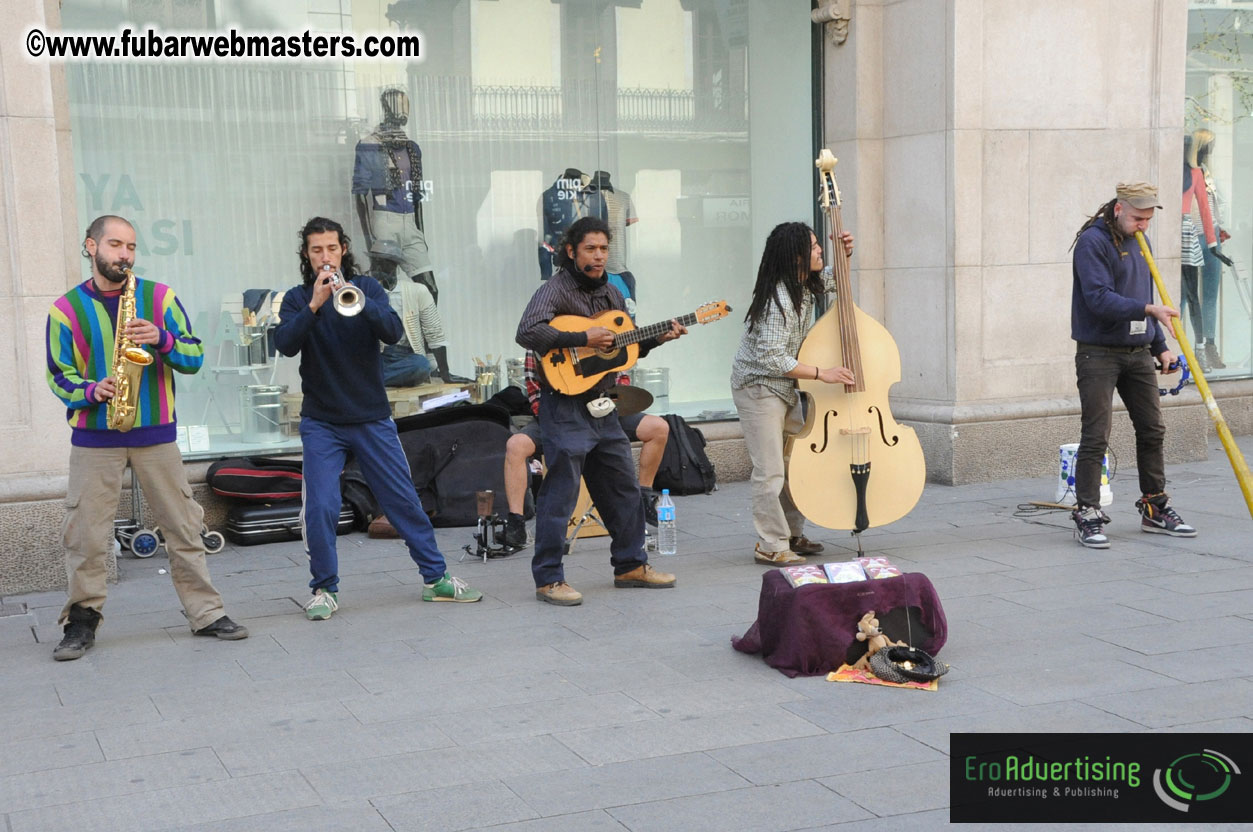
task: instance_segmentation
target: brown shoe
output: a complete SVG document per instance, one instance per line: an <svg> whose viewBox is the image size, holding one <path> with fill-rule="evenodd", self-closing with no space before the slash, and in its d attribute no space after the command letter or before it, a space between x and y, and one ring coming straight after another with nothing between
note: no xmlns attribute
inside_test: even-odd
<svg viewBox="0 0 1253 832"><path fill-rule="evenodd" d="M615 576L614 583L615 587L622 588L640 587L645 588L665 588L674 587L676 580L675 575L658 571L652 568L650 564L646 563L629 572Z"/></svg>
<svg viewBox="0 0 1253 832"><path fill-rule="evenodd" d="M761 564L775 567L800 564L806 562L806 558L799 555L790 550L785 550L769 552L761 549L758 543L755 548L755 561Z"/></svg>
<svg viewBox="0 0 1253 832"><path fill-rule="evenodd" d="M536 589L536 598L551 604L562 606L573 606L581 604L583 596L564 581L559 581Z"/></svg>
<svg viewBox="0 0 1253 832"><path fill-rule="evenodd" d="M385 515L379 515L370 522L368 529L368 537L376 539L392 539L399 538L399 534L389 521Z"/></svg>
<svg viewBox="0 0 1253 832"><path fill-rule="evenodd" d="M789 543L789 547L791 551L799 555L815 555L824 552L824 545L811 541L806 537L802 536L790 538Z"/></svg>

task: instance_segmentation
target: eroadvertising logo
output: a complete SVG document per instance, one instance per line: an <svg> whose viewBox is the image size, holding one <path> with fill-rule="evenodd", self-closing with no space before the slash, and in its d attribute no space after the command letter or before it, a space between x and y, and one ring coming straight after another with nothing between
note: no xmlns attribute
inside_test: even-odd
<svg viewBox="0 0 1253 832"><path fill-rule="evenodd" d="M1249 734L951 734L950 815L951 822L1244 822L1253 821L1253 805L1235 798L1237 783L1253 752Z"/></svg>

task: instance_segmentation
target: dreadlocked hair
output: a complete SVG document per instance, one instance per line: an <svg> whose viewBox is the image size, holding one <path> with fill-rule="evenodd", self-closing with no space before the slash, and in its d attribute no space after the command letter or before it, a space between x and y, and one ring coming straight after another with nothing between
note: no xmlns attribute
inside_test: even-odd
<svg viewBox="0 0 1253 832"><path fill-rule="evenodd" d="M310 235L332 231L337 232L339 245L343 251L340 269L345 281L349 281L357 274L354 259L349 249L350 239L339 222L323 217L314 217L309 220L299 233L301 242L298 251L301 272L304 285L311 286L317 278L307 253L308 242Z"/></svg>
<svg viewBox="0 0 1253 832"><path fill-rule="evenodd" d="M1095 224L1098 219L1103 219L1110 234L1115 247L1120 248L1126 237L1120 230L1117 223L1114 209L1119 199L1115 198L1101 206L1083 225L1077 232L1069 250L1073 250L1080 237L1084 232Z"/></svg>
<svg viewBox="0 0 1253 832"><path fill-rule="evenodd" d="M751 304L745 318L750 332L761 319L772 299L782 315L786 313L778 297L778 285L782 284L790 299L793 310L800 310L803 291L807 290L816 295L822 293L822 282L818 273L809 270L813 231L807 224L800 222L786 222L776 226L767 238L758 271Z"/></svg>

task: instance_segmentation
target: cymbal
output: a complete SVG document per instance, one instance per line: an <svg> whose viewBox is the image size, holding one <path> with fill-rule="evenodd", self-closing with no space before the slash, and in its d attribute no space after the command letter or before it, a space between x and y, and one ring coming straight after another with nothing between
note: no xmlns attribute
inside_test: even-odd
<svg viewBox="0 0 1253 832"><path fill-rule="evenodd" d="M605 395L616 402L617 411L620 416L632 415L645 411L653 402L653 395L641 387L629 385L616 385L611 390L607 391Z"/></svg>

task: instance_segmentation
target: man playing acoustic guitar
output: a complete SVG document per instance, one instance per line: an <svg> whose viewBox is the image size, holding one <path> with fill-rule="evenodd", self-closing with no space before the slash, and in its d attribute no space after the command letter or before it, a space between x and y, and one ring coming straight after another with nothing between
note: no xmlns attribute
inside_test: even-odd
<svg viewBox="0 0 1253 832"><path fill-rule="evenodd" d="M542 375L538 416L547 469L537 504L535 550L532 563L537 599L560 606L581 605L582 595L564 581L563 559L566 528L578 497L581 475L612 539L611 552L615 587L673 588L676 576L654 570L647 562L643 514L640 510L640 495L629 444L616 413L598 406L602 395L615 384L615 373L609 372L585 393L570 396L557 391ZM604 221L586 216L569 226L559 248L560 269L536 291L524 312L516 334L516 343L542 356L555 348L586 346L606 351L613 347L614 332L596 325L578 333L558 330L549 323L560 314L591 318L611 310L626 311L622 292L608 283L605 268L611 234ZM640 357L656 346L686 334L686 327L672 320L670 330L639 343Z"/></svg>

